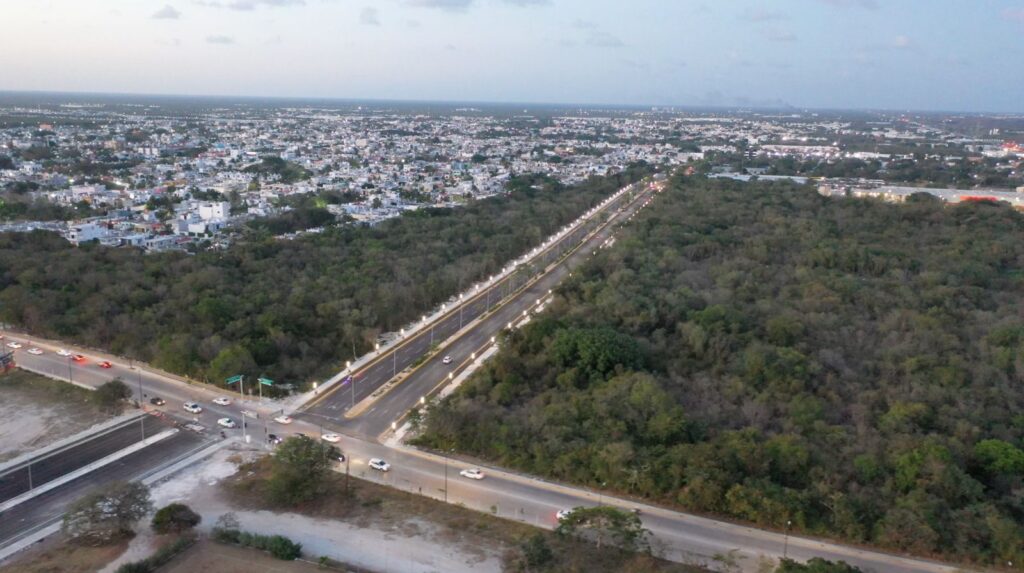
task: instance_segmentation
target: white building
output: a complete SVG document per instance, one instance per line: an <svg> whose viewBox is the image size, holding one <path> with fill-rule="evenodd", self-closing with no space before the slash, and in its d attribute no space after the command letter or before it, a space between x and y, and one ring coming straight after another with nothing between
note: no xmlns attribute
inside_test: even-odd
<svg viewBox="0 0 1024 573"><path fill-rule="evenodd" d="M71 226L66 233L65 237L68 241L77 246L84 242L100 239L108 234L108 229L102 226L91 223L82 224Z"/></svg>
<svg viewBox="0 0 1024 573"><path fill-rule="evenodd" d="M204 202L199 205L199 215L204 221L229 218L230 210L230 202Z"/></svg>

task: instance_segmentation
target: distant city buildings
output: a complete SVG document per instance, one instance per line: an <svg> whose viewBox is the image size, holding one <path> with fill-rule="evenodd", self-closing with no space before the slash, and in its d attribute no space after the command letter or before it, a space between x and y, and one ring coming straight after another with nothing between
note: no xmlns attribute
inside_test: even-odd
<svg viewBox="0 0 1024 573"><path fill-rule="evenodd" d="M452 206L502 193L510 179L521 174L544 174L570 185L596 175L614 173L637 161L670 166L689 164L688 171L738 179L816 181L825 189L842 189L852 164L872 167L867 185L854 184L848 192L902 198L903 191L879 191L901 169L918 164L956 171L978 168L970 187L982 187L992 178L1006 183L1008 192L1024 184L1020 169L1024 151L1007 130L989 129L984 137L967 137L946 123L885 116L850 119L813 113L700 113L661 108L649 111L580 109L524 111L465 109L436 113L386 107L281 107L252 105L169 108L155 102L149 105L114 104L0 108L7 117L27 119L0 127L0 192L13 193L23 202L39 201L91 214L70 223L43 221L0 224L0 230L57 229L74 245L93 240L155 251L228 244L237 226L256 218L280 215L309 197L341 220L373 225L403 212L431 206ZM972 193L951 190L943 199Z"/></svg>

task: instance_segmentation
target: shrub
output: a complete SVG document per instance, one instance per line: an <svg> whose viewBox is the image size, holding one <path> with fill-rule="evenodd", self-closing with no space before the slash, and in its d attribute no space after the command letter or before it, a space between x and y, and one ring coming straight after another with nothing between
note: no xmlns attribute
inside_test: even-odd
<svg viewBox="0 0 1024 573"><path fill-rule="evenodd" d="M201 520L201 516L195 512L185 504L177 503L172 503L162 508L156 512L152 520L151 525L154 531L161 534L174 533L178 533L192 528L199 524Z"/></svg>

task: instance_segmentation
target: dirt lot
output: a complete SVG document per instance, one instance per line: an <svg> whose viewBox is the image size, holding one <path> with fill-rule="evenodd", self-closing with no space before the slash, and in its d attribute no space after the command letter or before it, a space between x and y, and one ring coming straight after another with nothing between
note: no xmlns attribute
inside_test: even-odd
<svg viewBox="0 0 1024 573"><path fill-rule="evenodd" d="M129 544L128 540L105 547L84 547L66 542L62 535L57 535L19 555L16 562L0 567L0 573L94 573L123 553Z"/></svg>
<svg viewBox="0 0 1024 573"><path fill-rule="evenodd" d="M298 561L287 562L275 559L267 554L257 550L224 545L208 541L200 541L166 566L160 569L160 573L303 573L322 572L326 570L311 563Z"/></svg>
<svg viewBox="0 0 1024 573"><path fill-rule="evenodd" d="M86 429L95 424L103 421L109 417L98 410L89 399L92 392L66 383L57 381L25 371L16 369L0 376L0 462L13 458L23 453L46 445Z"/></svg>
<svg viewBox="0 0 1024 573"><path fill-rule="evenodd" d="M553 561L531 571L606 573L630 571L692 573L700 570L642 555L627 554L615 549L598 549L593 545L559 537L551 532L409 493L352 478L346 489L345 476L337 475L316 502L293 508L274 507L266 503L266 478L269 474L269 457L240 466L240 471L222 482L221 487L232 507L268 511L290 511L317 519L341 522L363 529L382 531L389 535L408 537L407 543L426 543L425 551L438 551L445 547L455 548L463 555L478 555L481 571L496 565L501 570L520 570L523 542L539 533L553 552ZM387 551L366 546L366 551ZM498 556L497 562L489 557Z"/></svg>

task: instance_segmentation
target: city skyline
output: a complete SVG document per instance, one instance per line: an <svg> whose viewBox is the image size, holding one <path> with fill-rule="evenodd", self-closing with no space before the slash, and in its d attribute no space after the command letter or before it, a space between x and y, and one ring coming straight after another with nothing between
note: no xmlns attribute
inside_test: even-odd
<svg viewBox="0 0 1024 573"><path fill-rule="evenodd" d="M1024 3L987 1L965 4L952 1L887 3L874 0L795 0L769 3L742 0L726 6L697 1L616 3L573 0L393 0L369 3L344 0L107 1L84 4L61 0L39 3L15 0L4 9L18 25L1 41L7 52L23 55L9 61L0 90L385 100L624 105L720 106L987 112L1020 112L1024 79L1008 72L1024 38Z"/></svg>

